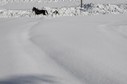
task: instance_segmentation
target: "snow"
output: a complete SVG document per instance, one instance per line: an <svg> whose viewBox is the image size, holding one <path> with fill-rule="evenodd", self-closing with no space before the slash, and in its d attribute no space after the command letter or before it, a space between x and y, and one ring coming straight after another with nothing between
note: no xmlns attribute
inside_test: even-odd
<svg viewBox="0 0 127 84"><path fill-rule="evenodd" d="M2 81L0 81L1 84L4 84L8 81L10 82L9 84L12 82L15 82L11 84L15 84L16 80L15 77L18 80L23 80L25 78L21 79L20 78L22 76L27 78L28 75L28 82L31 81L29 77L38 76L36 77L42 78L42 84L43 83L49 84L50 82L51 81L69 84L77 84L78 80L73 77L53 60L43 51L29 40L29 38L32 38L29 35L30 29L35 26L34 25L38 24L38 20L23 18L25 19L11 19L9 22L6 18L7 22L2 23L0 26L1 31L0 35L1 37L0 42L1 46L0 51L0 75L1 73L0 77L1 79L5 79L7 77L11 77L11 78L10 81L8 80ZM23 81L20 82L24 84L27 82ZM45 81L43 81L43 80L47 80L47 82ZM18 82L17 84L21 83L18 81ZM14 79L13 77L12 77L10 76L14 76ZM3 35L4 37L4 38L2 37ZM19 77L18 79L18 75ZM33 80L34 82L34 79Z"/></svg>
<svg viewBox="0 0 127 84"><path fill-rule="evenodd" d="M57 7L58 8L66 6L65 7L75 6L79 6L80 4L80 0L0 0L0 4L3 8L8 9L13 9L11 10L16 9L21 9L19 10L24 9L30 9L34 6L39 7L37 8L42 8L42 6L45 7ZM83 0L83 3L87 3L85 4L90 3L99 4L97 3L102 4L119 4L117 3L122 4L127 2L127 0Z"/></svg>
<svg viewBox="0 0 127 84"><path fill-rule="evenodd" d="M45 21L45 25L43 21L35 28L33 28L31 33L32 37L31 40L44 51L61 66L62 66L76 77L82 82L81 84L85 84L83 83L89 84L126 84L127 75L126 71L127 69L126 65L127 65L126 59L127 51L127 44L126 46L127 38L126 40L127 33L126 35L127 28L126 30L127 24L126 25L127 20L126 19L127 15L123 15L109 15L105 16L101 15L97 16L85 17L79 16L81 17L71 17L57 18L50 21Z"/></svg>
<svg viewBox="0 0 127 84"><path fill-rule="evenodd" d="M127 7L126 0L85 0L82 10L79 5L80 1L67 1L69 0L59 1L53 0L53 3L43 0L0 0L0 84L127 84L127 56L127 18ZM35 15L31 10L34 5L40 9L44 8L48 11L49 15L45 16L41 15ZM58 11L60 14L54 14L53 11ZM74 17L68 17L72 15ZM45 3L42 2L45 1Z"/></svg>
<svg viewBox="0 0 127 84"><path fill-rule="evenodd" d="M126 62L127 56L127 28L127 14L125 13L123 14L115 15L111 14L107 15L85 16L67 17L63 17L47 19L42 17L40 18L25 18L27 17L21 18L1 18L0 21L0 80L0 84L26 84L26 81L31 84L89 84L127 84L127 60Z"/></svg>
<svg viewBox="0 0 127 84"><path fill-rule="evenodd" d="M58 8L54 7L43 7L44 10L45 8L48 12L50 14L46 16L49 17L53 17L68 16L80 16L91 15L106 14L118 14L125 13L127 10L127 4L99 4L87 3L89 4L84 4L83 8L81 9L79 6L65 7ZM34 13L32 12L32 8L29 10L16 10L4 9L0 9L0 17L36 17ZM59 14L55 14L53 13L54 11L58 11ZM40 15L40 17L42 16L44 15Z"/></svg>

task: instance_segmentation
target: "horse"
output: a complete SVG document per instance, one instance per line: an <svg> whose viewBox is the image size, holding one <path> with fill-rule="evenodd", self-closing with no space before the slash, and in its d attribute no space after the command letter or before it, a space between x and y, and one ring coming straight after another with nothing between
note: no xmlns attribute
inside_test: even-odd
<svg viewBox="0 0 127 84"><path fill-rule="evenodd" d="M32 8L33 13L34 11L36 15L41 15L39 14L48 15L48 11L43 9L41 10L35 7Z"/></svg>

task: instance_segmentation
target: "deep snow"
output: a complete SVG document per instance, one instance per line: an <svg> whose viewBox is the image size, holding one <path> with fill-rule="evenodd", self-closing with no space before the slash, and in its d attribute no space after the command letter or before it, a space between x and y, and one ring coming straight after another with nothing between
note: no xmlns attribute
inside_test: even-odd
<svg viewBox="0 0 127 84"><path fill-rule="evenodd" d="M28 83L33 84L127 84L127 60L126 62L127 56L127 28L127 17L126 12L125 14L114 15L108 14L110 15L83 16L71 17L62 17L53 19L35 18L5 19L0 19L0 48L0 84L24 84Z"/></svg>
<svg viewBox="0 0 127 84"><path fill-rule="evenodd" d="M126 14L127 7L126 0L84 0L84 3L93 3L88 8L88 4L85 4L83 11L81 11L79 5L80 1L71 2L66 0L61 2L59 0L56 4L55 0L51 3L47 2L47 0L44 4L41 0L35 0L33 3L33 0L20 0L22 2L18 2L19 0L0 0L0 84L127 84L127 56L127 18L127 12ZM39 15L41 16L36 16L31 10L33 6L35 6L41 9L43 5L43 7L48 10L49 14L48 16ZM59 11L60 15L52 14L55 10ZM66 17L68 16L76 16L74 17ZM51 18L53 17L60 17L58 18ZM33 18L27 18L31 16Z"/></svg>
<svg viewBox="0 0 127 84"><path fill-rule="evenodd" d="M23 19L10 19L9 22L7 18L5 21L5 22L0 24L0 47L1 45L0 50L0 84L24 84L28 83L33 84L38 84L38 82L42 84L58 84L56 83L65 84L79 84L79 81L74 77L67 71L65 70L58 64L53 60L42 50L37 46L30 41L31 36L29 36L29 35L31 28L34 28L36 24L38 24L39 19L33 20L35 19L29 19L25 18ZM5 79L8 78L10 79Z"/></svg>
<svg viewBox="0 0 127 84"><path fill-rule="evenodd" d="M101 15L108 14L121 14L127 12L127 4L99 4L87 3L89 4L84 4L82 9L81 10L80 6L64 7L59 8L53 7L44 7L40 9L46 9L48 11L48 15L45 17L53 17L68 16L81 16L90 15L94 15L103 14ZM12 17L41 17L44 15L35 16L34 12L32 12L32 8L29 10L14 10L1 8L0 11L0 17L5 17L3 18ZM55 14L54 11L58 11L58 14Z"/></svg>
<svg viewBox="0 0 127 84"><path fill-rule="evenodd" d="M97 16L77 17L67 17L54 19L50 21L41 22L40 23L39 25L32 29L32 36L31 40L43 50L53 59L61 66L62 66L68 71L72 74L78 79L83 82L82 84L86 83L87 84L126 84L127 82L127 69L126 65L127 65L126 59L127 53L127 46L126 44L127 40L126 36L127 36L126 32L127 30L127 18L126 20L127 14L122 14L124 15L104 15L106 16L101 15Z"/></svg>

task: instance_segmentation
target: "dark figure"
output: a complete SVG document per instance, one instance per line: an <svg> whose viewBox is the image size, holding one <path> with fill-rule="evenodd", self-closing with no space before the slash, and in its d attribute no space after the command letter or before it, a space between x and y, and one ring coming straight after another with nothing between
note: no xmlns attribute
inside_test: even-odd
<svg viewBox="0 0 127 84"><path fill-rule="evenodd" d="M84 4L84 9L87 10L92 9L94 5L95 4L90 3L88 4Z"/></svg>
<svg viewBox="0 0 127 84"><path fill-rule="evenodd" d="M58 15L59 15L59 13L56 9L53 13L53 14Z"/></svg>
<svg viewBox="0 0 127 84"><path fill-rule="evenodd" d="M37 9L39 8L33 7L32 11L35 12L36 15L41 15L39 14L47 15L48 15L48 14L47 10L42 9L42 10Z"/></svg>

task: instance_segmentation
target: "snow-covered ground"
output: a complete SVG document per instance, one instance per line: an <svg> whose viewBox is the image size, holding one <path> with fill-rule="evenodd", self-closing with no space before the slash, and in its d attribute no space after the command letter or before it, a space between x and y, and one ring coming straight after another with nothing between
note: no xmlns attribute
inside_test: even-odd
<svg viewBox="0 0 127 84"><path fill-rule="evenodd" d="M127 40L126 35L127 37L127 18L126 20L127 14L122 14L124 15L108 15L102 16L104 15L94 16L89 16L81 17L83 16L77 17L67 17L54 19L49 21L49 20L45 21L45 24L42 20L39 25L32 29L31 36L32 36L31 40L43 50L53 59L61 66L62 66L74 76L82 82L81 84L126 84L127 82L127 61L126 63L127 55L127 46L126 44Z"/></svg>
<svg viewBox="0 0 127 84"><path fill-rule="evenodd" d="M5 8L8 8L11 9L9 8L14 9L19 9L26 8L24 9L29 8L33 6L41 7L41 6L56 7L71 6L79 5L80 4L80 0L0 0L0 5L4 5ZM127 2L127 0L83 0L84 3L94 3L98 4L96 3L105 4L109 4L110 2L110 4L125 3Z"/></svg>
<svg viewBox="0 0 127 84"><path fill-rule="evenodd" d="M55 0L51 3L47 2L47 0L43 3L41 2L45 0L0 0L0 17L0 84L127 84L127 7L126 0L84 0L88 4L84 4L83 9L80 9L79 4L79 0L71 2L66 0L64 2L62 1L55 2ZM31 10L33 6L35 6L41 9L43 7L48 11L49 15L45 16L42 15L36 16ZM56 9L59 13L59 16L53 13ZM76 16L74 17L67 17L69 16ZM53 17L60 17L58 18L51 18Z"/></svg>
<svg viewBox="0 0 127 84"><path fill-rule="evenodd" d="M119 14L127 12L127 4L99 4L87 3L89 4L84 4L83 8L81 10L80 6L66 7L57 8L55 7L44 7L42 8L47 10L49 14L48 13L47 17L51 17L66 16L81 16L90 15L105 14ZM32 8L29 10L16 10L2 9L1 7L0 12L0 17L36 17L34 13L32 12ZM55 14L54 11L58 11L58 14ZM40 17L42 16L44 15L40 15Z"/></svg>
<svg viewBox="0 0 127 84"><path fill-rule="evenodd" d="M111 15L106 15L86 16L68 17L64 17L48 19L42 17L40 18L6 18L0 19L0 77L0 84L127 84L127 56L127 18L127 14Z"/></svg>
<svg viewBox="0 0 127 84"><path fill-rule="evenodd" d="M108 13L116 14L123 13L127 11L127 5L126 0L100 0L102 1L98 0L90 0L92 1L83 0L84 5L83 9L85 10L81 11L80 6L80 0L0 0L0 4L3 4L1 5L0 6L0 17L36 17L32 12L32 7L36 7L40 9L45 8L49 13L48 17L49 15L50 17L54 16L52 17L61 16L80 16L89 15L106 14L110 14ZM52 13L56 10L59 12L59 15L56 15ZM42 16L41 14L40 16Z"/></svg>

